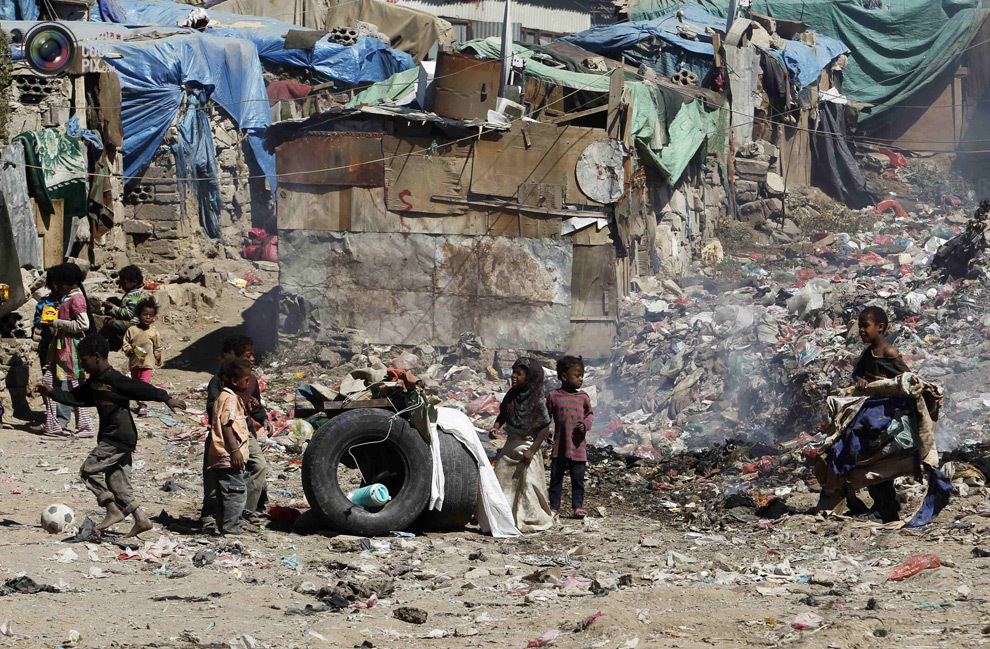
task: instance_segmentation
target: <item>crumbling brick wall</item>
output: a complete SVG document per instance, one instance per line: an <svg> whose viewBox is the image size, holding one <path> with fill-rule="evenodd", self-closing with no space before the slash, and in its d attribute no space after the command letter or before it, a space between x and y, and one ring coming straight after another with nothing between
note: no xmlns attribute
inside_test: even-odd
<svg viewBox="0 0 990 649"><path fill-rule="evenodd" d="M189 255L217 256L220 241L208 239L202 228L196 195L192 185L187 182L184 192L179 180L172 146L178 134L173 126L140 180L129 183L124 192L124 211L122 223L128 257L132 263L139 263L163 273L173 272ZM271 219L271 207L263 179L251 179L247 159L251 154L244 136L229 117L221 110L213 109L210 119L217 159L221 205L220 224L224 244L239 249L247 232L254 226L265 227Z"/></svg>
<svg viewBox="0 0 990 649"><path fill-rule="evenodd" d="M7 130L11 136L27 131L33 131L62 125L69 119L72 101L72 77L51 78L37 76L24 67L19 67L12 72L12 82L9 92L9 122Z"/></svg>

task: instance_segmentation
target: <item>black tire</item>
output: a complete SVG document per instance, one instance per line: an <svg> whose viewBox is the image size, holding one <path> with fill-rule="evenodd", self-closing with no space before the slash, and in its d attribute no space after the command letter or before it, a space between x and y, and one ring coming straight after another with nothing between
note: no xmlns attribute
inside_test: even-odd
<svg viewBox="0 0 990 649"><path fill-rule="evenodd" d="M385 535L394 530L403 530L415 521L425 509L430 496L432 459L429 448L417 432L402 418L392 418L392 413L379 409L356 409L336 416L315 432L304 455L302 469L302 484L309 503L334 531L359 536L374 536ZM356 444L385 440L381 443L353 449L367 478L386 484L393 499L379 510L371 510L351 503L338 484L338 467L345 458L348 463L354 463L347 450Z"/></svg>
<svg viewBox="0 0 990 649"><path fill-rule="evenodd" d="M423 513L417 524L425 529L434 530L442 530L459 529L465 527L476 513L479 491L480 478L477 463L467 448L452 435L438 430L440 452L445 482L443 510L428 510Z"/></svg>

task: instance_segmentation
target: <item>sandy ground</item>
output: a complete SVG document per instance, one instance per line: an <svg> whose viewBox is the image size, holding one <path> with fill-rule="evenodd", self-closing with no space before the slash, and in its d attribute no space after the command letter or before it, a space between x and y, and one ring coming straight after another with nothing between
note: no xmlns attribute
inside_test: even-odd
<svg viewBox="0 0 990 649"><path fill-rule="evenodd" d="M716 518L714 529L697 530L674 513L661 520L639 516L615 485L589 492L589 506L604 508L583 522L567 519L550 532L505 541L483 536L476 530L390 539L389 550L362 551L358 539L320 534L307 536L265 529L238 542L157 528L141 537L150 546L165 537L178 545L165 558L122 559L123 550L112 544L67 544L37 525L42 508L56 502L72 506L78 519L100 515L94 499L77 478L78 468L95 441L36 437L7 423L0 433L0 584L23 574L62 592L0 595L0 645L15 647L253 647L522 647L553 630L559 631L551 646L616 648L796 645L804 647L972 647L990 644L989 559L974 557L973 548L987 541L990 510L982 493L956 499L928 531L908 533L851 521L792 516L765 528ZM176 433L151 416L142 420L133 483L149 515L195 516L200 503L200 442L167 440ZM298 616L288 611L321 603L303 582L320 585L394 575L395 591L372 608ZM269 453L273 501L286 505L301 498L299 456ZM238 325L246 299L227 301L218 322L204 319L185 329L193 341ZM885 581L894 568L912 555L935 553L945 565L899 582ZM208 380L208 372L165 368L153 377L179 394ZM429 618L419 626L392 617L399 606L424 608ZM197 568L191 560L200 549L216 552L215 563ZM792 624L803 613L821 617L810 630L797 630ZM160 489L169 476L187 488L173 493ZM813 505L814 493L790 499L795 507ZM573 629L598 611L604 614L580 632ZM56 557L70 548L77 558L62 564ZM169 355L179 358L184 350L175 345Z"/></svg>

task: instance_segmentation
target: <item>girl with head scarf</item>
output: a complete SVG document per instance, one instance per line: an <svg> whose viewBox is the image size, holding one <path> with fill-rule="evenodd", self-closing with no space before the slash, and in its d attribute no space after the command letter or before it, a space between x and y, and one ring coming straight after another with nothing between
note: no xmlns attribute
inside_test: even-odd
<svg viewBox="0 0 990 649"><path fill-rule="evenodd" d="M503 427L508 436L495 465L495 473L512 509L516 525L522 533L548 530L553 523L549 500L545 471L540 447L549 434L550 417L546 405L543 368L533 358L523 357L514 363L510 389L503 400L495 427L489 435L493 440Z"/></svg>

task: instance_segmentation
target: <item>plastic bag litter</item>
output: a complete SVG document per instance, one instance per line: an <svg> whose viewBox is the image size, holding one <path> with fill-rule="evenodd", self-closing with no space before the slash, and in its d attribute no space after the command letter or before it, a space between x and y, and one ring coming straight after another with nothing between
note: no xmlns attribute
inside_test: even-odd
<svg viewBox="0 0 990 649"><path fill-rule="evenodd" d="M820 278L809 281L801 291L786 301L786 306L789 312L802 316L808 313L824 308L824 294L828 292L830 287L829 281Z"/></svg>
<svg viewBox="0 0 990 649"><path fill-rule="evenodd" d="M791 624L792 627L799 630L810 630L819 628L824 623L824 619L822 616L812 613L802 613L795 617Z"/></svg>
<svg viewBox="0 0 990 649"><path fill-rule="evenodd" d="M887 581L897 581L911 577L925 570L937 568L941 566L941 562L937 556L932 554L925 554L912 557L901 564L890 574Z"/></svg>
<svg viewBox="0 0 990 649"><path fill-rule="evenodd" d="M314 432L313 426L307 421L303 419L294 419L289 424L287 429L289 436L301 439L311 439Z"/></svg>

